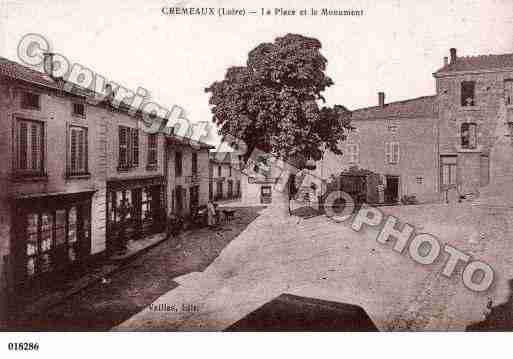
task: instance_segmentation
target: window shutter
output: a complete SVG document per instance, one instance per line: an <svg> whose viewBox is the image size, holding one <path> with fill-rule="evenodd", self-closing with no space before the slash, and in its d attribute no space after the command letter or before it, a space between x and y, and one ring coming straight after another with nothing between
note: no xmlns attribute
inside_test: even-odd
<svg viewBox="0 0 513 359"><path fill-rule="evenodd" d="M78 130L78 158L78 163L77 170L80 171L84 171L85 163L85 157L84 148L85 144L84 137L84 131L82 130Z"/></svg>
<svg viewBox="0 0 513 359"><path fill-rule="evenodd" d="M27 123L23 122L20 122L19 125L19 154L18 152L19 164L18 162L19 169L27 169L27 165L28 135Z"/></svg>
<svg viewBox="0 0 513 359"><path fill-rule="evenodd" d="M119 166L122 167L126 166L128 161L127 154L128 156L127 149L127 140L128 132L126 127L119 126Z"/></svg>
<svg viewBox="0 0 513 359"><path fill-rule="evenodd" d="M399 143L397 142L395 143L394 144L394 158L395 162L393 163L399 163L400 157L400 150Z"/></svg>
<svg viewBox="0 0 513 359"><path fill-rule="evenodd" d="M70 169L71 173L77 172L77 133L76 129L71 129L70 134Z"/></svg>
<svg viewBox="0 0 513 359"><path fill-rule="evenodd" d="M138 129L132 129L132 163L134 166L138 166L139 162L139 156Z"/></svg>
<svg viewBox="0 0 513 359"><path fill-rule="evenodd" d="M34 170L40 169L39 168L40 146L39 141L38 127L36 124L32 124L31 127L31 169Z"/></svg>
<svg viewBox="0 0 513 359"><path fill-rule="evenodd" d="M84 162L83 167L84 172L88 172L88 141L87 130L83 130L84 140L83 152L84 152L83 158Z"/></svg>

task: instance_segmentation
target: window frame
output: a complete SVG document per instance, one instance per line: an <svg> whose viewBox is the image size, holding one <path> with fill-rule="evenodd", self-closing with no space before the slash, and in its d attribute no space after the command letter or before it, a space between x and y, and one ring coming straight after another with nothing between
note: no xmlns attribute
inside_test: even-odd
<svg viewBox="0 0 513 359"><path fill-rule="evenodd" d="M387 164L390 164L395 165L400 163L400 142L396 141L385 142L385 159ZM397 148L397 152L394 151L394 148Z"/></svg>
<svg viewBox="0 0 513 359"><path fill-rule="evenodd" d="M139 167L138 166L139 164L139 130L140 129L122 125L118 125L118 171L124 171ZM122 144L122 132L125 131L125 144ZM122 150L126 152L124 156L122 156Z"/></svg>
<svg viewBox="0 0 513 359"><path fill-rule="evenodd" d="M476 105L476 81L462 81L460 85L460 106L468 108L469 107L475 107ZM467 92L471 92L471 96L465 98ZM467 89L465 89L466 86L470 86L472 87L471 91ZM471 102L467 103L467 98L471 98Z"/></svg>
<svg viewBox="0 0 513 359"><path fill-rule="evenodd" d="M67 154L66 175L67 177L82 176L89 176L89 146L88 127L71 124L68 126L67 137L68 135L67 146ZM85 134L82 146L84 147L80 150L79 148L81 143L77 143L77 151L81 151L83 154L82 163L83 161L83 166L79 166L75 168L72 167L73 161L72 150L73 132L75 131L83 133ZM77 160L80 161L80 157L81 156L77 155Z"/></svg>
<svg viewBox="0 0 513 359"><path fill-rule="evenodd" d="M13 160L13 173L16 178L25 177L46 177L46 125L44 121L37 120L29 118L16 116L14 119L13 136L14 137L13 146L14 153ZM39 156L38 161L40 165L39 168L34 169L32 164L34 151L32 139L32 126L35 125L39 128L39 135L38 139L39 143ZM25 123L27 127L26 132L26 150L25 155L26 167L22 169L20 163L21 157L21 141L22 137L20 133L21 129L21 123Z"/></svg>
<svg viewBox="0 0 513 359"><path fill-rule="evenodd" d="M86 118L86 107L85 103L75 101L71 103L72 110L71 108L72 116L84 119ZM77 105L82 106L83 110L83 112L81 113L76 112L75 110Z"/></svg>
<svg viewBox="0 0 513 359"><path fill-rule="evenodd" d="M147 137L147 168L151 169L155 169L158 165L158 135L156 134L148 134Z"/></svg>
<svg viewBox="0 0 513 359"><path fill-rule="evenodd" d="M32 91L23 89L22 91L21 89L20 107L23 109L32 110L36 110L40 111L41 109L41 94L37 92ZM33 105L26 102L30 102L31 101L26 101L27 97L26 98L27 94L29 96L35 96L37 99L37 105Z"/></svg>
<svg viewBox="0 0 513 359"><path fill-rule="evenodd" d="M348 153L348 160L349 164L359 164L359 144L349 144L347 145Z"/></svg>
<svg viewBox="0 0 513 359"><path fill-rule="evenodd" d="M477 124L473 122L465 122L460 125L460 145L462 149L472 150L477 149L478 145L477 132ZM464 135L464 126L466 129L466 135ZM463 142L466 138L465 143ZM470 130L473 129L473 132Z"/></svg>
<svg viewBox="0 0 513 359"><path fill-rule="evenodd" d="M440 185L441 189L444 189L457 186L457 176L458 178L457 169L457 155L440 155ZM446 179L444 168L448 168L448 172L447 172L449 180L446 184L444 180ZM451 159L451 163L445 162L444 164L444 160L448 160Z"/></svg>

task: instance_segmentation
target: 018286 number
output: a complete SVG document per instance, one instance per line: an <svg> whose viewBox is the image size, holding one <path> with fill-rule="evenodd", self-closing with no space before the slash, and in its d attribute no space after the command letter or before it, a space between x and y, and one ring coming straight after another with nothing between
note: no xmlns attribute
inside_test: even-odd
<svg viewBox="0 0 513 359"><path fill-rule="evenodd" d="M29 342L12 342L8 343L8 350L11 351L38 351L39 349L39 343Z"/></svg>

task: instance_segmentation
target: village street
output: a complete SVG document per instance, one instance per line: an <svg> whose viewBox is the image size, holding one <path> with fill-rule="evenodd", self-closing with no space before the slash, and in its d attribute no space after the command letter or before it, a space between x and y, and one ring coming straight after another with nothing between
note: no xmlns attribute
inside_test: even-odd
<svg viewBox="0 0 513 359"><path fill-rule="evenodd" d="M407 253L399 254L392 250L392 243L382 244L375 241L376 230L364 230L358 233L345 224L335 223L324 216L307 219L283 215L283 208L274 205L261 211L261 215L224 249L218 258L202 272L196 272L174 279L180 285L160 297L153 304L114 329L122 331L133 330L179 330L183 331L206 330L216 331L223 330L246 315L282 293L289 293L302 296L355 304L363 307L380 330L465 330L470 324L482 321L490 311L489 307L508 301L510 291L507 279L513 277L505 268L513 268L510 257L511 249L510 241L504 240L502 230L489 223L485 234L479 235L476 227L483 222L470 204L434 204L430 205L387 207L382 209L415 226L418 232L427 232L463 251L490 264L496 272L496 283L489 292L475 293L463 286L460 267L449 279L439 275L444 261L424 266L414 262ZM168 306L179 310L166 311Z"/></svg>

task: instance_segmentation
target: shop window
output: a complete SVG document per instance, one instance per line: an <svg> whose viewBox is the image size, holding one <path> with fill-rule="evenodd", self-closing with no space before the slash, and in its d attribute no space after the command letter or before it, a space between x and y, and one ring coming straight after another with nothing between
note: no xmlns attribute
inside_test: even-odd
<svg viewBox="0 0 513 359"><path fill-rule="evenodd" d="M461 106L467 107L470 106L475 106L475 82L473 81L463 81L461 84Z"/></svg>
<svg viewBox="0 0 513 359"><path fill-rule="evenodd" d="M17 128L16 145L17 149L16 154L16 172L21 175L42 175L44 171L44 128L42 122L22 119L18 119L16 123Z"/></svg>
<svg viewBox="0 0 513 359"><path fill-rule="evenodd" d="M54 271L66 265L76 262L79 258L79 243L81 238L84 241L89 240L90 213L88 207L70 206L72 207L53 210L46 210L39 212L34 212L26 214L25 243L25 275L30 278L42 274ZM82 212L79 211L83 208Z"/></svg>
<svg viewBox="0 0 513 359"><path fill-rule="evenodd" d="M463 123L461 126L461 147L464 149L475 149L477 146L477 125L474 123Z"/></svg>
<svg viewBox="0 0 513 359"><path fill-rule="evenodd" d="M150 187L147 187L142 190L141 205L141 214L142 220L151 220L153 216L152 213L152 203L153 197L152 192Z"/></svg>

